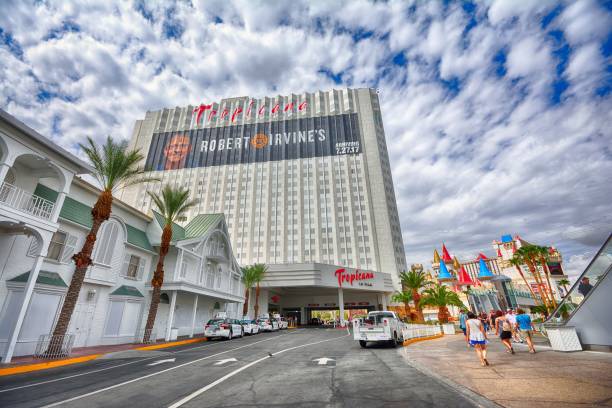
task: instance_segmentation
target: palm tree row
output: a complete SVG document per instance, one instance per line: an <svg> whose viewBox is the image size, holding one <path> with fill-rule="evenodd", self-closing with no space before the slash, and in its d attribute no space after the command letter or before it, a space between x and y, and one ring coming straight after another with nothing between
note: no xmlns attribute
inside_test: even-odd
<svg viewBox="0 0 612 408"><path fill-rule="evenodd" d="M549 251L547 247L532 245L524 245L515 252L510 262L514 266L521 277L524 281L536 302L542 305L550 311L557 307L557 303L552 290L552 286L550 282L550 271L547 264ZM529 283L522 269L522 265L526 265L533 279L539 289L537 295Z"/></svg>
<svg viewBox="0 0 612 408"><path fill-rule="evenodd" d="M253 264L255 265L247 266L242 268L242 281L245 286L245 301L243 305L243 317L248 315L250 291L254 284L256 287L255 297L254 314L255 319L258 317L259 307L260 283L265 277L267 270L267 266L263 264Z"/></svg>

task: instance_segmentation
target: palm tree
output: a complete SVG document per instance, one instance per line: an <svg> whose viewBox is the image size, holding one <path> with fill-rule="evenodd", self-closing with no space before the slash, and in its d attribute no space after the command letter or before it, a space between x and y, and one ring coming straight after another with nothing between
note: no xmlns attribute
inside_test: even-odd
<svg viewBox="0 0 612 408"><path fill-rule="evenodd" d="M157 210L163 217L164 223L159 250L159 256L156 268L151 282L153 289L149 311L144 333L143 342L148 342L153 328L159 304L162 286L164 278L164 261L169 249L170 243L172 239L172 224L188 210L196 204L197 200L189 200L189 189L175 188L167 185L162 188L161 194L147 192L156 206Z"/></svg>
<svg viewBox="0 0 612 408"><path fill-rule="evenodd" d="M552 306L554 309L557 305L556 300L554 297L550 280L550 271L548 267L549 251L549 247L539 246L535 246L534 255L541 265L547 281L549 295L552 302Z"/></svg>
<svg viewBox="0 0 612 408"><path fill-rule="evenodd" d="M533 245L524 245L516 251L513 257L521 261L521 264L526 264L536 283L540 289L539 292L542 302L550 311L556 307L556 303L549 293L549 289L544 281L538 268L538 263L542 262L541 251L540 247ZM544 271L546 271L546 267L544 264L542 267Z"/></svg>
<svg viewBox="0 0 612 408"><path fill-rule="evenodd" d="M247 316L248 312L249 300L251 288L256 284L258 277L258 270L251 266L247 266L242 268L242 281L245 287L245 301L243 307L243 316ZM254 317L257 318L257 316Z"/></svg>
<svg viewBox="0 0 612 408"><path fill-rule="evenodd" d="M447 286L436 283L434 286L424 290L421 298L419 302L419 306L431 306L438 307L438 319L440 323L447 323L449 319L450 315L448 310L448 306L456 306L460 308L465 308L465 306L456 293L449 290Z"/></svg>
<svg viewBox="0 0 612 408"><path fill-rule="evenodd" d="M521 267L524 263L524 260L523 260L521 255L516 253L513 256L509 261L511 265L515 266L515 267L519 274L521 276L530 292L533 298L536 303L538 302L538 297L531 286L528 282L525 276ZM540 298L540 302L542 303L541 300Z"/></svg>
<svg viewBox="0 0 612 408"><path fill-rule="evenodd" d="M113 200L113 192L128 186L150 181L154 181L158 179L143 176L143 169L138 168L138 163L143 159L143 155L137 150L127 150L127 142L116 142L109 136L104 145L98 147L91 137L87 138L87 145L79 145L94 166L93 174L100 184L102 190L91 212L92 218L92 226L80 251L72 257L76 265L68 290L53 333L53 341L50 347L57 347L64 338L72 316L87 269L92 263L91 256L98 232L102 224L110 218Z"/></svg>
<svg viewBox="0 0 612 408"><path fill-rule="evenodd" d="M415 304L416 316L416 320L420 322L424 321L423 313L420 304L420 300L421 296L419 292L422 288L428 287L431 283L423 270L412 269L408 272L402 272L400 275L400 279L403 287L411 291L413 300Z"/></svg>
<svg viewBox="0 0 612 408"><path fill-rule="evenodd" d="M569 292L568 287L571 283L568 279L564 278L558 281L558 285L562 286L564 289L565 295L566 297Z"/></svg>
<svg viewBox="0 0 612 408"><path fill-rule="evenodd" d="M251 272L253 275L253 282L256 286L255 298L254 313L254 318L258 318L259 306L260 283L265 277L267 270L267 266L263 264L257 264L257 263L253 265L246 268L251 268Z"/></svg>
<svg viewBox="0 0 612 408"><path fill-rule="evenodd" d="M396 292L392 297L392 301L399 303L403 303L404 305L404 309L406 316L406 318L410 318L412 321L412 314L410 308L410 301L414 300L413 299L413 296L412 292L408 291L404 291L400 292Z"/></svg>

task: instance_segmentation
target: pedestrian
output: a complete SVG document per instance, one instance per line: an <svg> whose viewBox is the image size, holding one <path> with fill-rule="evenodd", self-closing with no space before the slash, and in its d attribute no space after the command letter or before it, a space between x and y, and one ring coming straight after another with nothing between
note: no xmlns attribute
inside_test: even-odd
<svg viewBox="0 0 612 408"><path fill-rule="evenodd" d="M464 309L462 309L459 316L459 326L463 333L469 348L469 343L466 334L466 322L468 317L467 316L467 311Z"/></svg>
<svg viewBox="0 0 612 408"><path fill-rule="evenodd" d="M469 339L469 344L474 347L482 366L488 366L489 364L487 357L487 336L482 323L479 319L477 319L475 313L469 312L467 316L466 329L467 334L466 338Z"/></svg>
<svg viewBox="0 0 612 408"><path fill-rule="evenodd" d="M481 312L479 315L479 319L482 323L485 330L486 332L487 330L487 320L488 320L487 316L485 312Z"/></svg>
<svg viewBox="0 0 612 408"><path fill-rule="evenodd" d="M503 315L502 311L498 311L495 321L496 323L496 333L500 338L503 344L507 349L508 353L514 354L514 350L510 341L512 337L512 325L508 319L507 315Z"/></svg>
<svg viewBox="0 0 612 408"><path fill-rule="evenodd" d="M532 354L536 352L534 347L533 340L533 332L535 329L534 325L529 315L525 313L522 308L517 309L516 324L516 329L521 331L525 338L526 339L529 350Z"/></svg>
<svg viewBox="0 0 612 408"><path fill-rule="evenodd" d="M517 330L515 330L516 324L516 316L513 309L508 309L506 316L511 325L512 329L512 341L516 343L523 343L524 341Z"/></svg>
<svg viewBox="0 0 612 408"><path fill-rule="evenodd" d="M491 332L494 332L496 314L494 309L492 309L490 310L489 319L489 327Z"/></svg>

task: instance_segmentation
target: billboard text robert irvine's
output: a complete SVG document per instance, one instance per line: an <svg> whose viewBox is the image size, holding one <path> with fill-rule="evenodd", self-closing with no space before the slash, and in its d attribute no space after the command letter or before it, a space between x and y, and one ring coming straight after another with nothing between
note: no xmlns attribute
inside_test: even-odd
<svg viewBox="0 0 612 408"><path fill-rule="evenodd" d="M166 170L261 162L352 154L361 153L361 141L358 122L356 113L345 114L319 117L299 118L277 121L159 133L153 135L146 162L147 170Z"/></svg>

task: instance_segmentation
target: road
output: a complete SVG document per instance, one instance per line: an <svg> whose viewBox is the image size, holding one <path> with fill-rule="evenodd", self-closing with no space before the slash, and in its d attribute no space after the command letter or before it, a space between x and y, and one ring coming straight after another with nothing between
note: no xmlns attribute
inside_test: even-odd
<svg viewBox="0 0 612 408"><path fill-rule="evenodd" d="M401 350L381 347L361 348L346 331L335 329L298 329L277 333L270 333L226 341L214 341L175 348L170 351L130 351L118 353L82 364L0 378L0 407L38 407L42 406L83 407L270 407L464 407L477 406L462 394L433 378L421 373L400 356Z"/></svg>

